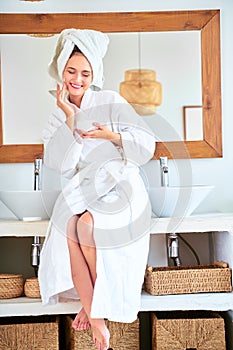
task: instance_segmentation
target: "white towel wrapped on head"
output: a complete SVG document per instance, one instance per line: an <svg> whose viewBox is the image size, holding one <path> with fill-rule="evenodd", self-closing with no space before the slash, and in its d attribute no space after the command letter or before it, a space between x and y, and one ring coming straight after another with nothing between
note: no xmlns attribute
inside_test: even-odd
<svg viewBox="0 0 233 350"><path fill-rule="evenodd" d="M101 32L93 30L66 29L61 32L59 37L57 43L54 56L52 60L49 65L49 73L56 81L61 82L63 81L62 75L66 64L75 46L77 46L84 55L88 60L92 68L93 76L92 86L102 89L103 83L103 64L102 60L107 50L109 39L107 35Z"/></svg>

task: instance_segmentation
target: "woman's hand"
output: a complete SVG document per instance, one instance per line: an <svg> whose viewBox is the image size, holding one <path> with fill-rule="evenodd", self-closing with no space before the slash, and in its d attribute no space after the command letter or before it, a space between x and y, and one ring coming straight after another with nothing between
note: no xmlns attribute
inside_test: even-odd
<svg viewBox="0 0 233 350"><path fill-rule="evenodd" d="M64 112L66 115L66 117L67 119L73 116L74 116L75 113L74 108L72 108L71 104L67 101L66 100L67 93L68 91L66 83L63 83L62 89L58 83L57 86L57 106L61 108Z"/></svg>
<svg viewBox="0 0 233 350"><path fill-rule="evenodd" d="M65 114L66 116L66 123L73 133L74 129L74 120L75 110L72 106L66 99L67 93L68 91L66 83L64 83L62 87L62 89L58 83L57 86L57 106L61 108Z"/></svg>
<svg viewBox="0 0 233 350"><path fill-rule="evenodd" d="M119 145L121 145L121 137L119 133L115 133L110 130L107 126L99 124L100 123L93 123L93 127L94 125L96 128L92 130L88 131L79 130L79 133L82 138L99 138L109 140Z"/></svg>

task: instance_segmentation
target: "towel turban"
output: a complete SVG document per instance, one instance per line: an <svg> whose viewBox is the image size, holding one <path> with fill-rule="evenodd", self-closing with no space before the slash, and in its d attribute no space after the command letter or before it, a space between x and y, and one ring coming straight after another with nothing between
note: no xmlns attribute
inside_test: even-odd
<svg viewBox="0 0 233 350"><path fill-rule="evenodd" d="M102 60L106 53L109 41L109 39L107 35L101 32L93 30L65 29L60 34L57 43L54 55L50 63L48 68L50 76L59 82L63 81L62 75L67 62L75 46L77 46L84 55L88 60L92 68L93 76L92 84L91 85L93 88L102 89L103 85L103 62Z"/></svg>

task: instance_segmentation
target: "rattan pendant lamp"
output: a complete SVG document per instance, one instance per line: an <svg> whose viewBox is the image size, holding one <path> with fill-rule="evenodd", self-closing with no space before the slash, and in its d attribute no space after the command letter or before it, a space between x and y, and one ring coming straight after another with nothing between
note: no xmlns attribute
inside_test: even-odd
<svg viewBox="0 0 233 350"><path fill-rule="evenodd" d="M139 115L150 115L155 114L157 105L158 107L162 102L162 85L156 81L156 73L154 70L146 69L141 69L141 37L139 32L138 35L138 51L139 69L134 69L126 70L124 75L125 81L120 83L120 95L126 99L134 108Z"/></svg>

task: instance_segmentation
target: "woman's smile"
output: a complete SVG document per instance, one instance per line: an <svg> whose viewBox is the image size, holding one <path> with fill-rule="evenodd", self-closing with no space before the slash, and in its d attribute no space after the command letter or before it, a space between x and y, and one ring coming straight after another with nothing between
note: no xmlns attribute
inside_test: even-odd
<svg viewBox="0 0 233 350"><path fill-rule="evenodd" d="M75 89L79 89L83 87L84 86L80 84L70 83L71 87Z"/></svg>

